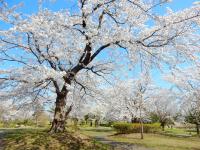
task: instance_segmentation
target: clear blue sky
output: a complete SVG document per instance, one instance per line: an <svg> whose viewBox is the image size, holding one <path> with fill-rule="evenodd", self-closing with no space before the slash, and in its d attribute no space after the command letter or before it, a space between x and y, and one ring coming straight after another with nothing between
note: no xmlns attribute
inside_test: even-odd
<svg viewBox="0 0 200 150"><path fill-rule="evenodd" d="M44 6L45 7L55 11L58 10L67 8L71 10L71 11L75 11L77 6L77 0L57 0L56 2L52 3L48 3L46 2ZM38 7L37 4L37 0L4 0L11 6L18 3L22 2L24 3L24 7L21 10L26 13L30 13L29 14L37 11ZM198 1L196 0L174 0L169 4L167 5L169 7L173 9L174 10L178 10L191 6L194 1ZM158 13L163 13L164 11L163 7L166 7L166 5L158 9L157 8ZM49 0L45 0L43 1L47 1Z"/></svg>
<svg viewBox="0 0 200 150"><path fill-rule="evenodd" d="M62 9L70 9L71 12L76 11L77 11L77 0L57 0L56 2L52 3L48 3L46 2L43 6L43 8L48 8L54 11L56 11ZM161 14L162 14L165 12L165 8L169 6L172 10L177 11L187 7L191 6L194 1L198 1L196 0L172 0L174 1L170 3L161 7L155 9L155 12ZM22 11L24 13L30 14L36 12L37 12L38 9L37 0L5 0L9 5L10 6L23 2L24 4L24 6L18 11ZM155 82L159 85L163 87L169 88L170 86L171 85L161 79L161 73L157 69L153 69L152 71L152 75ZM0 29L6 28L9 27L1 22L0 22ZM136 67L134 71L134 74L138 74L136 73L139 72L139 68ZM163 70L165 71L169 70L167 68ZM46 0L44 1L49 1L47 0Z"/></svg>

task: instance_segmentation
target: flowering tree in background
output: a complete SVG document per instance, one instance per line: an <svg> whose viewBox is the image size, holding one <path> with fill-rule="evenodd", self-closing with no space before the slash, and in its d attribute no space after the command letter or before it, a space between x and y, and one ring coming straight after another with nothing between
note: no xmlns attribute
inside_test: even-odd
<svg viewBox="0 0 200 150"><path fill-rule="evenodd" d="M189 123L197 125L196 126L197 133L199 136L200 120L200 89L199 87L200 83L199 72L200 72L198 64L195 66L194 64L193 67L189 67L185 69L179 69L173 70L172 74L171 75L167 75L166 74L165 79L175 85L179 90L179 96L181 100L181 110L182 114L185 118L185 121Z"/></svg>
<svg viewBox="0 0 200 150"><path fill-rule="evenodd" d="M141 132L140 130L141 135L141 139L143 139L143 119L145 112L145 102L148 98L148 96L147 94L150 89L150 82L151 82L148 74L142 74L138 80L134 81L132 87L128 87L125 89L124 90L125 94L124 92L124 104L131 116L131 122L134 123L139 122L141 127ZM126 93L125 91L129 91L129 93ZM126 82L125 83L126 85Z"/></svg>
<svg viewBox="0 0 200 150"><path fill-rule="evenodd" d="M139 77L138 79L121 81L116 84L113 89L106 90L105 94L107 95L107 102L108 106L106 111L107 111L107 118L119 120L128 121L132 123L140 123L141 129L141 139L143 139L143 123L146 118L145 118L148 101L152 94L152 91L154 91L155 87L152 83L152 82L148 73L142 73Z"/></svg>
<svg viewBox="0 0 200 150"><path fill-rule="evenodd" d="M4 115L6 114L6 112L5 108L1 105L0 106L0 121L1 123L4 119Z"/></svg>
<svg viewBox="0 0 200 150"><path fill-rule="evenodd" d="M200 124L200 111L198 106L198 108L194 106L192 107L191 105L189 109L187 109L185 116L185 121L192 124L195 124L196 128L197 135L200 135L200 126L199 128Z"/></svg>
<svg viewBox="0 0 200 150"><path fill-rule="evenodd" d="M46 100L51 101L55 98L56 104L55 111L51 129L52 132L63 132L66 115L66 101L70 90L76 85L83 89L87 89L83 83L89 83L87 76L91 77L91 73L103 77L111 67L110 60L113 60L118 63L124 60L129 60L134 64L141 60L148 66L157 65L161 62L176 64L184 58L191 60L196 60L195 53L199 48L199 37L198 32L195 32L200 24L200 5L198 4L184 10L178 12L174 12L170 10L164 15L159 15L154 13L154 8L166 4L169 0L156 1L152 0L93 0L77 0L78 4L78 10L74 13L65 10L54 12L47 9L41 9L35 13L27 15L17 11L17 6L9 8L7 4L1 1L0 20L9 25L7 29L1 29L0 34L0 59L1 63L0 78L1 98L15 100L21 100L21 104L33 100L38 96ZM122 55L121 50L127 51L126 55ZM104 57L100 56L103 52ZM149 22L154 23L151 26Z"/></svg>
<svg viewBox="0 0 200 150"><path fill-rule="evenodd" d="M173 118L176 114L178 112L177 108L178 108L176 100L177 98L175 93L171 91L172 90L157 88L159 89L155 89L151 95L151 96L148 103L147 111L149 115L152 122L159 122L161 125L163 132L165 127L165 126L170 123L173 122Z"/></svg>

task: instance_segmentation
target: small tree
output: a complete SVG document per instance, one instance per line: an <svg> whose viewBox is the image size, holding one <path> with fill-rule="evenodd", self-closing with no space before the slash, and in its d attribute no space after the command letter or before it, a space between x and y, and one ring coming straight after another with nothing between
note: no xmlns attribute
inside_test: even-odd
<svg viewBox="0 0 200 150"><path fill-rule="evenodd" d="M33 107L34 114L33 112L33 117L35 121L36 126L38 127L39 123L39 118L43 115L44 111L42 106L40 106L42 105L38 103L33 106L34 108Z"/></svg>
<svg viewBox="0 0 200 150"><path fill-rule="evenodd" d="M41 110L36 110L38 111L34 112L33 116L35 121L36 126L38 127L41 126L39 127L43 126L43 127L49 124L50 120L50 119L46 112L42 109L39 109Z"/></svg>
<svg viewBox="0 0 200 150"><path fill-rule="evenodd" d="M5 113L5 109L1 104L0 106L0 122L3 122Z"/></svg>
<svg viewBox="0 0 200 150"><path fill-rule="evenodd" d="M195 124L196 128L197 135L200 135L200 111L196 111L199 109L192 108L189 110L188 111L185 117L185 121L192 124Z"/></svg>
<svg viewBox="0 0 200 150"><path fill-rule="evenodd" d="M162 127L163 132L164 130L166 125L170 125L174 123L173 122L172 116L171 118L169 114L164 114L166 115L162 114L162 116L160 113L160 115L156 112L151 112L149 116L152 123L153 122L154 123L159 122L161 127Z"/></svg>
<svg viewBox="0 0 200 150"><path fill-rule="evenodd" d="M173 120L173 117L177 110L173 107L176 106L176 98L175 93L170 90L166 89L159 88L154 90L153 90L151 94L151 98L150 98L147 111L150 119L153 122L159 122L161 126L163 131L164 131L166 125Z"/></svg>
<svg viewBox="0 0 200 150"><path fill-rule="evenodd" d="M100 119L101 119L100 115L97 115L96 113L95 118L95 127L98 127L99 125Z"/></svg>

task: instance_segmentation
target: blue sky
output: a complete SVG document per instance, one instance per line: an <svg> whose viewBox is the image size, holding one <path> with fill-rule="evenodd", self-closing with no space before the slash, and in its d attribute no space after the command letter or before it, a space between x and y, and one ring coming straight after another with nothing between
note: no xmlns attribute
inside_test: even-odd
<svg viewBox="0 0 200 150"><path fill-rule="evenodd" d="M77 0L57 0L57 1L52 3L48 3L46 2L44 6L45 7L55 11L62 9L68 8L69 9L72 11L76 10ZM24 6L21 10L22 11L29 14L37 11L38 7L37 2L37 0L4 0L11 6L15 4L19 4L17 3L23 2ZM172 2L167 5L169 7L176 11L191 6L194 1L198 1L196 0L173 0ZM166 5L162 7L160 7L157 9L155 10L159 13L163 13L165 10L163 9L167 6ZM47 1L49 0L44 0Z"/></svg>
<svg viewBox="0 0 200 150"><path fill-rule="evenodd" d="M62 9L68 9L72 12L77 11L77 0L57 0L56 2L52 3L45 2L45 3L43 6L43 8L48 8L54 11L56 11ZM174 1L170 3L161 7L156 8L155 11L156 13L161 14L165 13L165 9L166 7L170 7L172 10L177 11L187 7L191 6L194 1L198 1L196 0L172 0ZM24 13L29 14L36 12L37 12L38 9L37 0L5 0L9 5L10 6L23 2L24 6L18 10ZM168 83L162 80L162 76L160 71L157 69L153 69L152 71L152 75L155 82L159 85L163 87L170 88L171 85ZM9 27L1 22L0 23L0 29L4 29ZM137 74L137 71L138 73L140 69L136 67L134 71L133 70L133 74ZM166 69L163 70L166 71L168 70L166 66Z"/></svg>
<svg viewBox="0 0 200 150"><path fill-rule="evenodd" d="M67 9L73 12L77 11L77 6L78 0L54 0L56 1L51 3L48 1L52 1L53 0L42 0L46 3L43 4L43 8L47 8L54 11L57 11L61 9ZM27 14L31 14L36 12L38 11L38 7L37 0L5 0L5 2L7 2L9 6L12 6L16 4L23 3L23 7L20 8L19 11ZM196 0L173 0L172 2L166 5L164 5L161 7L157 7L155 10L156 13L160 14L164 14L166 10L166 7L170 7L172 10L177 11L191 6L193 2L198 1ZM0 29L5 28L9 27L8 26L4 24L0 21Z"/></svg>

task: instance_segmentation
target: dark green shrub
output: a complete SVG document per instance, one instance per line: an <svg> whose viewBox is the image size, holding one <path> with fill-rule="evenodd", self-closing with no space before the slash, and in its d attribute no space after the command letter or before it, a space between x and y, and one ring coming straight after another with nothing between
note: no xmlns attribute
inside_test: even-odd
<svg viewBox="0 0 200 150"><path fill-rule="evenodd" d="M117 131L117 133L121 134L134 133L140 133L141 131L141 125L138 123L132 123L134 124L130 123L121 122L117 122L113 124L113 128ZM143 129L144 133L154 133L160 130L160 124L156 123L152 124L143 124Z"/></svg>
<svg viewBox="0 0 200 150"><path fill-rule="evenodd" d="M133 124L122 122L117 122L113 124L113 128L118 132L116 133L124 134L128 133L132 133L133 129Z"/></svg>
<svg viewBox="0 0 200 150"><path fill-rule="evenodd" d="M100 126L105 127L110 127L111 125L107 123L100 123Z"/></svg>
<svg viewBox="0 0 200 150"><path fill-rule="evenodd" d="M105 123L100 123L100 126L107 127L111 127L113 123L113 122L110 121Z"/></svg>

